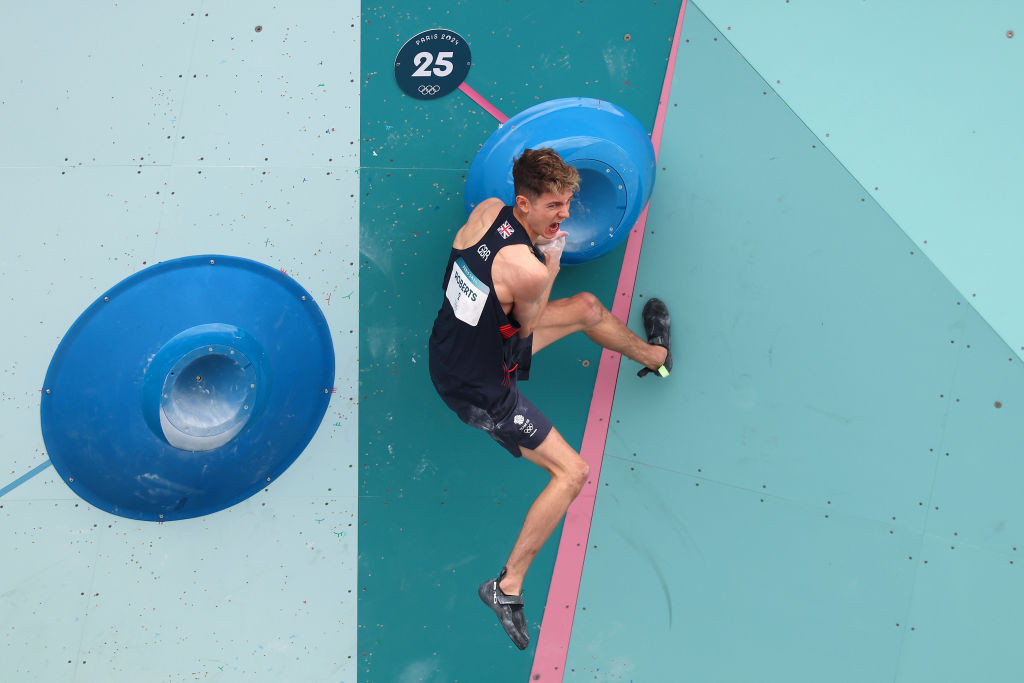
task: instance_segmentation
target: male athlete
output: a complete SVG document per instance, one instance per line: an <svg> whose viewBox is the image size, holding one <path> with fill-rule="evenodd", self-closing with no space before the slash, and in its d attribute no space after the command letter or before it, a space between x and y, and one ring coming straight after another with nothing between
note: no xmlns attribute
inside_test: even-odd
<svg viewBox="0 0 1024 683"><path fill-rule="evenodd" d="M467 424L484 430L515 457L523 457L545 469L552 478L531 507L513 549L498 577L479 586L479 597L494 610L508 635L521 650L530 642L520 591L527 569L587 480L588 465L518 388L518 380L527 380L532 354L568 334L581 330L599 345L621 353L643 365L640 377L652 371L666 378L672 367L669 314L663 302L651 298L644 307L643 321L648 340L644 342L613 315L590 293L549 301L567 235L559 226L569 217L570 202L579 185L579 173L550 149L526 149L513 165L515 204L507 207L497 198L482 200L456 234L442 284L444 298L433 327L429 345L429 364L432 381L445 403Z"/></svg>

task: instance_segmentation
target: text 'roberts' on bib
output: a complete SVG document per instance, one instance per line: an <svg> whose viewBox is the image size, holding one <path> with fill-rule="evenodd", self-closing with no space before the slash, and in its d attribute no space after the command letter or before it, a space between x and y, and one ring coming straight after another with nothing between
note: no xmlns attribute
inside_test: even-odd
<svg viewBox="0 0 1024 683"><path fill-rule="evenodd" d="M463 259L459 258L453 265L451 275L446 287L446 297L453 307L456 318L472 326L476 326L480 318L489 293L489 287L480 281L472 272Z"/></svg>

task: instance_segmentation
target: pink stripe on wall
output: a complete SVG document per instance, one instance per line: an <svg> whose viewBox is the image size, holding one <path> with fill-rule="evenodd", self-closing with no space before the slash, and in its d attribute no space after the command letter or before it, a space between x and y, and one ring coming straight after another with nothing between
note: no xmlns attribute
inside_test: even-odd
<svg viewBox="0 0 1024 683"><path fill-rule="evenodd" d="M506 116L495 107L485 98L463 81L458 88L486 111L496 118L500 124L504 124L510 118Z"/></svg>
<svg viewBox="0 0 1024 683"><path fill-rule="evenodd" d="M590 467L590 477L580 494L567 511L533 664L531 681L562 682L588 541L620 362L621 354L603 350L580 453ZM628 320L648 212L645 206L629 236L611 313L624 322ZM685 0L681 4L653 131L651 136L656 158L659 152L686 4Z"/></svg>

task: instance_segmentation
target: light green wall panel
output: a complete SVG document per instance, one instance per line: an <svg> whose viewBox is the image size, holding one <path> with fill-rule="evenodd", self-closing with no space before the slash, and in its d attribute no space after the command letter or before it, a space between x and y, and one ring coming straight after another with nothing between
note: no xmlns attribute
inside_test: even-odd
<svg viewBox="0 0 1024 683"><path fill-rule="evenodd" d="M1016 293L1022 285L1019 264L1024 253L1020 193L1024 141L1018 121L1024 98L1018 83L1024 68L1024 5L1013 0L985 0L978 3L906 1L761 2L757 0L701 0L698 4L730 42L904 230L1019 356L1024 349L1024 323L1018 313Z"/></svg>
<svg viewBox="0 0 1024 683"><path fill-rule="evenodd" d="M355 680L357 515L356 426L358 264L359 5L315 1L292 7L263 2L181 5L45 2L8 7L6 39L0 46L0 236L1 313L6 325L0 347L0 523L10 561L0 566L0 679L5 681L274 680ZM269 488L227 510L203 518L157 525L112 516L81 501L49 467L39 424L40 389L52 354L70 325L96 297L129 275L168 258L210 252L245 257L285 270L314 296L327 318L335 348L335 391L320 430L294 464Z"/></svg>

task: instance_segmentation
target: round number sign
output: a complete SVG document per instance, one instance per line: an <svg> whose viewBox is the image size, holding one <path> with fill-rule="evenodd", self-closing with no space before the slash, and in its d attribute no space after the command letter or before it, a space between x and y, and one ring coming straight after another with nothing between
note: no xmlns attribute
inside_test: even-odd
<svg viewBox="0 0 1024 683"><path fill-rule="evenodd" d="M461 35L450 30L438 28L421 32L406 42L397 55L395 62L395 77L399 86L406 94L419 99L433 99L447 95L457 88L467 77L471 63L471 55L469 45Z"/></svg>

